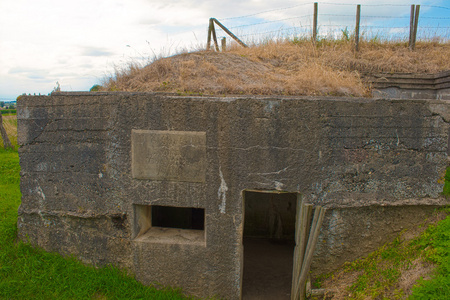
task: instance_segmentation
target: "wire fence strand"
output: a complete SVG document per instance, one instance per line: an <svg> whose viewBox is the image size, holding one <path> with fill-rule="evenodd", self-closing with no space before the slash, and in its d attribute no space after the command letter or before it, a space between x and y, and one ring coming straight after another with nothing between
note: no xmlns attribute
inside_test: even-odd
<svg viewBox="0 0 450 300"><path fill-rule="evenodd" d="M259 37L265 35L274 35L278 38L284 35L289 36L294 33L307 36L312 34L312 23L313 15L312 10L314 1L293 6L276 8L239 16L222 18L226 25L240 36L246 38ZM402 34L404 39L409 38L404 32L409 31L410 9L411 5L405 4L379 3L375 4L362 4L361 21L360 27L364 30L363 34L369 39L372 34L375 38L398 39ZM319 2L319 11L318 38L328 38L332 37L339 38L343 33L352 34L347 28L354 28L356 16L353 8L356 4L344 3ZM430 32L445 41L450 40L450 18L444 14L432 16L426 9L419 18L418 39L429 39ZM384 13L377 13L371 9L371 13L364 14L364 7L370 7L374 8L391 7L397 8L394 12ZM274 15L265 17L261 15L274 12L281 12L285 15L292 15L285 18L270 19ZM433 5L420 5L427 9L450 10L449 7ZM339 13L329 13L330 6L340 6L344 9L336 9ZM309 9L307 14L303 8L302 14L297 14L300 7Z"/></svg>
<svg viewBox="0 0 450 300"><path fill-rule="evenodd" d="M230 17L220 19L222 20L228 20L244 18L255 16L271 12L286 10L303 6L305 6L313 4L313 2L309 2L311 3L305 3L297 5L286 7L274 9L263 11L256 13L240 16Z"/></svg>
<svg viewBox="0 0 450 300"><path fill-rule="evenodd" d="M312 38L313 32L313 11L314 1L285 7L278 7L235 16L226 16L217 19L221 22L237 36L250 44L271 39L298 39ZM360 23L360 34L362 38L367 40L371 39L393 41L403 41L408 40L410 28L410 11L411 5L390 3L367 4L363 2L361 6ZM346 3L318 2L318 16L317 39L334 39L349 38L354 34L356 17L356 3ZM435 5L421 5L421 9L417 36L417 40L437 40L444 42L450 42L450 16L448 12L450 7ZM207 21L203 28L196 26L173 34L167 37L181 44L180 40L189 47L189 43L195 47L193 40L197 41L197 48L202 43L207 32ZM229 36L221 29L216 27L217 37L223 38ZM393 9L382 9L387 7Z"/></svg>

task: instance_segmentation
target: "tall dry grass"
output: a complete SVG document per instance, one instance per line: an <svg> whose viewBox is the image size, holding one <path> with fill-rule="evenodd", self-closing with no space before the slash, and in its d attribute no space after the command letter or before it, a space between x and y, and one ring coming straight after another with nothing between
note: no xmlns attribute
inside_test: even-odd
<svg viewBox="0 0 450 300"><path fill-rule="evenodd" d="M405 42L376 41L361 41L359 53L354 51L351 40L328 40L324 39L314 44L307 40L296 40L268 41L248 48L232 45L225 52L201 51L180 54L170 57L157 59L148 65L143 67L132 64L127 68L117 71L115 75L107 78L103 84L104 90L115 91L145 91L205 94L232 94L327 95L366 96L370 94L370 87L363 83L364 75L383 72L420 73L433 73L450 69L450 43L422 42L417 43L415 51L410 51Z"/></svg>
<svg viewBox="0 0 450 300"><path fill-rule="evenodd" d="M6 115L2 116L3 123L3 127L4 127L9 139L10 139L11 144L16 148L17 148L17 119L16 115ZM0 148L4 147L2 139L0 135Z"/></svg>

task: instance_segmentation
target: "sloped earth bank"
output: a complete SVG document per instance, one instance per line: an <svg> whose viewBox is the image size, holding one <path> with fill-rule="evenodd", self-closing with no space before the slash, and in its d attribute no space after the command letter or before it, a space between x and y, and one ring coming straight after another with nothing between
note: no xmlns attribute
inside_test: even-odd
<svg viewBox="0 0 450 300"><path fill-rule="evenodd" d="M156 60L144 67L131 64L116 72L114 76L105 80L102 90L115 91L139 91L172 92L183 94L200 94L229 95L233 94L322 95L353 96L370 96L370 87L362 79L365 75L383 72L416 73L434 73L450 69L450 43L418 43L415 51L410 51L405 43L387 42L383 43L363 42L360 47L360 51L356 53L352 50L352 43L347 41L323 41L315 45L305 41L296 43L295 42L269 42L248 48L232 47L227 52L201 51L181 54Z"/></svg>
<svg viewBox="0 0 450 300"><path fill-rule="evenodd" d="M411 294L413 288L421 278L426 280L430 279L433 273L435 266L426 259L423 252L414 250L410 245L413 240L418 238L430 225L435 224L439 221L444 219L448 214L444 212L436 212L435 214L416 227L403 232L399 236L399 243L389 245L374 255L359 260L359 265L367 267L352 268L350 263L348 263L322 280L320 287L329 292L322 296L315 297L312 299L331 299L335 300L350 299L407 299ZM403 257L404 261L394 255L395 259L389 259L389 253L394 253L397 251L400 253L408 253ZM364 288L355 288L360 291L351 290L358 280L365 282ZM395 247L396 250L390 252L389 247ZM367 269L369 264L375 271Z"/></svg>

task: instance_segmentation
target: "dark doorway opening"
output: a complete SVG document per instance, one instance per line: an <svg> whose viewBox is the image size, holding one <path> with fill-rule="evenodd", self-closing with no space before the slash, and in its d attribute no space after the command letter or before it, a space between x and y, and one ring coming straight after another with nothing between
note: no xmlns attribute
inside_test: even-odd
<svg viewBox="0 0 450 300"><path fill-rule="evenodd" d="M242 289L242 299L247 300L256 299L260 300L269 299L290 299L292 281L293 253L295 246L295 225L296 219L297 193L283 193L275 191L244 191L243 195L245 208L243 242L244 248L244 265Z"/></svg>

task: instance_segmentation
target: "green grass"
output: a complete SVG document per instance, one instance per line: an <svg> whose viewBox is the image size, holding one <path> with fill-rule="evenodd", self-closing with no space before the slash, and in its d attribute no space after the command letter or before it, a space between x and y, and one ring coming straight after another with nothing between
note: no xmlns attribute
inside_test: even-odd
<svg viewBox="0 0 450 300"><path fill-rule="evenodd" d="M54 253L48 253L38 248L34 248L20 241L16 241L17 233L17 212L21 197L19 186L20 173L19 160L17 151L7 151L0 148L0 299L188 299L178 289L147 287L138 282L124 272L114 267L96 268L84 265L72 257L66 258Z"/></svg>
<svg viewBox="0 0 450 300"><path fill-rule="evenodd" d="M384 246L367 257L367 259L355 261L347 266L348 270L363 272L353 284L349 287L349 291L358 296L362 294L370 295L374 298L382 296L385 292L388 289L396 283L401 275L400 268L405 267L412 264L412 261L419 255L415 248L406 248L399 247L401 242L397 238L393 243ZM382 261L385 266L380 266Z"/></svg>
<svg viewBox="0 0 450 300"><path fill-rule="evenodd" d="M409 245L404 245L399 238L392 242L383 246L366 257L346 264L341 269L336 272L336 276L340 276L346 273L353 273L358 274L357 279L346 288L349 295L348 299L385 299L386 292L390 292L392 298L402 297L404 291L395 291L395 286L401 275L401 270L410 268L415 260L419 257L421 252L418 246L412 247ZM324 279L335 276L332 272L323 276L319 281L319 286Z"/></svg>
<svg viewBox="0 0 450 300"><path fill-rule="evenodd" d="M450 216L435 226L430 226L424 234L417 241L417 245L424 249L424 253L427 259L437 265L436 271L432 280L429 281L421 280L417 286L413 289L413 293L410 299L450 299Z"/></svg>

